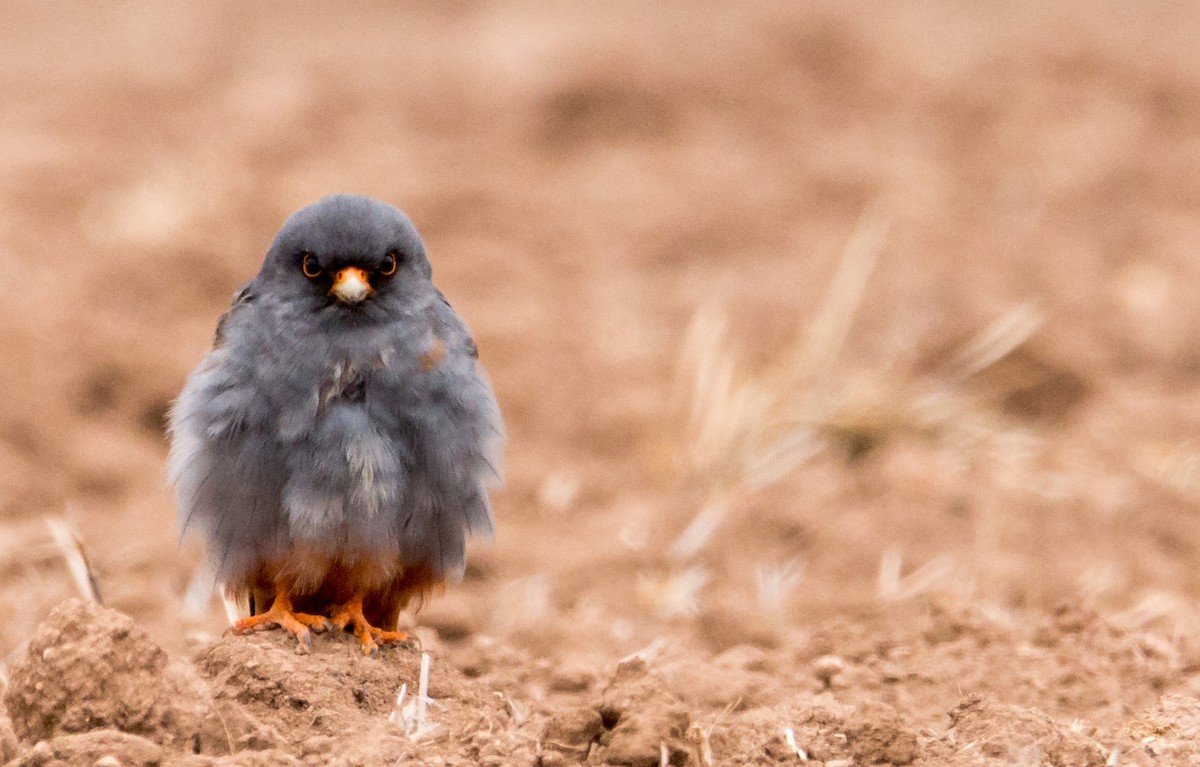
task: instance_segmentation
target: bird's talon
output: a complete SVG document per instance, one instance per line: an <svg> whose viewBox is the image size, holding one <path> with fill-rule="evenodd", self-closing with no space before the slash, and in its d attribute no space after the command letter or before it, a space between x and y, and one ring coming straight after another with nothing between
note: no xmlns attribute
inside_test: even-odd
<svg viewBox="0 0 1200 767"><path fill-rule="evenodd" d="M322 616L315 616L315 620L305 620L298 615L297 617L300 622L305 624L313 633L323 633L329 630L332 625L328 619Z"/></svg>
<svg viewBox="0 0 1200 767"><path fill-rule="evenodd" d="M291 633L304 650L310 650L312 646L311 630L323 631L328 621L324 616L295 612L289 595L285 592L281 592L277 596L270 609L263 613L238 620L228 629L235 634L241 634L251 631L259 631L274 627L279 627Z"/></svg>
<svg viewBox="0 0 1200 767"><path fill-rule="evenodd" d="M408 637L407 632L388 631L371 625L364 614L361 597L357 597L346 604L335 609L332 615L333 626L340 631L352 626L354 636L359 640L364 655L370 657L378 657L380 649L378 645L395 642L404 642Z"/></svg>

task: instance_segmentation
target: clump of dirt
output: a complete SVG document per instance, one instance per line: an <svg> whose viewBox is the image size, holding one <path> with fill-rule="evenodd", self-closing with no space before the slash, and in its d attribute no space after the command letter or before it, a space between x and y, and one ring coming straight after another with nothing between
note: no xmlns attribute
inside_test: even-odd
<svg viewBox="0 0 1200 767"><path fill-rule="evenodd" d="M827 696L800 695L784 701L776 694L768 698L742 698L738 692L757 688L760 672L749 670L769 661L747 648L726 653L707 664L673 658L651 667L639 657L620 663L597 703L555 713L546 722L540 734L544 766L575 763L637 766L711 764L719 753L721 763L755 764L779 761L852 759L859 764L909 764L923 754L915 731L888 704L868 702L858 706L842 705ZM715 698L709 699L722 684L726 684L723 706L713 718ZM700 693L692 706L682 700L695 684Z"/></svg>
<svg viewBox="0 0 1200 767"><path fill-rule="evenodd" d="M385 649L378 658L363 658L356 640L346 635L323 636L312 654L300 654L293 640L279 631L244 637L227 636L201 649L193 662L174 661L126 616L88 602L70 600L57 607L37 631L23 658L14 665L4 703L12 724L0 719L0 755L16 764L87 763L113 756L122 764L155 764L187 758L187 764L367 764L381 755L392 763L414 752L443 754L447 764L469 764L492 757L534 759L530 739L515 736L478 739L475 735L499 730L510 721L499 700L483 683L474 683L442 664L434 664L427 695L427 719L417 722L414 710L394 710L398 692L403 689L410 703L418 694L420 656L405 649Z"/></svg>
<svg viewBox="0 0 1200 767"><path fill-rule="evenodd" d="M100 767L156 767L164 762L168 752L161 746L145 738L114 730L105 729L92 732L63 735L48 741L39 741L32 748L10 763L10 767L42 767L46 765L84 765Z"/></svg>
<svg viewBox="0 0 1200 767"><path fill-rule="evenodd" d="M549 766L581 762L632 767L650 767L664 763L680 765L691 763L694 747L688 739L692 716L687 707L667 690L660 675L651 671L643 659L634 658L620 663L598 700L552 714L543 725L539 738L542 745L541 764Z"/></svg>
<svg viewBox="0 0 1200 767"><path fill-rule="evenodd" d="M780 706L759 710L741 719L735 728L725 724L723 732L714 732L711 739L713 752L734 754L736 764L769 764L812 760L826 762L842 760L864 765L881 764L907 765L924 756L921 741L913 727L888 705L874 702L853 706L840 703L827 694L798 696Z"/></svg>
<svg viewBox="0 0 1200 767"><path fill-rule="evenodd" d="M0 716L0 763L5 763L17 756L20 746L13 730L11 720L6 716Z"/></svg>
<svg viewBox="0 0 1200 767"><path fill-rule="evenodd" d="M606 732L605 722L599 710L594 706L583 705L572 709L559 711L553 714L545 724L540 735L543 751L541 761L544 767L585 762L602 735Z"/></svg>
<svg viewBox="0 0 1200 767"><path fill-rule="evenodd" d="M977 696L971 696L950 712L953 725L941 743L948 756L960 756L970 763L1003 765L1030 764L1077 765L1081 767L1101 767L1106 764L1110 752L1091 738L1069 725L1065 725L1037 710L1002 704Z"/></svg>
<svg viewBox="0 0 1200 767"><path fill-rule="evenodd" d="M782 693L786 676L779 673L770 657L761 648L739 644L714 657L711 662L697 663L694 657L664 659L658 669L666 689L681 701L698 710L723 709L740 710L773 704Z"/></svg>
<svg viewBox="0 0 1200 767"><path fill-rule="evenodd" d="M895 710L885 704L868 703L858 708L852 721L848 723L846 730L847 745L853 758L860 764L877 764L884 763L898 765L910 764L918 758L920 751L916 734L910 730Z"/></svg>
<svg viewBox="0 0 1200 767"><path fill-rule="evenodd" d="M686 764L690 750L685 738L691 722L688 710L666 691L656 676L650 673L644 661L636 659L620 665L604 693L598 711L606 731L598 740L598 756L602 763L635 767L648 767L661 763L664 756L672 764Z"/></svg>
<svg viewBox="0 0 1200 767"><path fill-rule="evenodd" d="M1156 704L1135 716L1125 729L1128 739L1123 745L1122 752L1128 752L1130 761L1140 764L1159 764L1168 763L1193 764L1200 763L1200 699L1175 695L1166 695Z"/></svg>
<svg viewBox="0 0 1200 767"><path fill-rule="evenodd" d="M134 736L152 750L155 744L176 752L221 753L230 748L220 714L213 706L203 682L186 666L173 662L129 617L74 598L58 606L37 630L23 658L13 667L5 701L17 738L28 743L99 731L114 731Z"/></svg>

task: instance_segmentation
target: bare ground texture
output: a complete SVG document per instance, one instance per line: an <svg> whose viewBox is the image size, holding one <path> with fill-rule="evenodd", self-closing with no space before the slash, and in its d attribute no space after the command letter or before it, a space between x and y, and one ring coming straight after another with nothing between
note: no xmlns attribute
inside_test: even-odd
<svg viewBox="0 0 1200 767"><path fill-rule="evenodd" d="M0 765L760 765L1180 765L1200 763L1200 257L1200 15L1190 3L742 3L352 2L323 7L282 3L13 3L0 8L0 457ZM474 330L509 428L506 487L496 496L498 541L473 551L466 579L405 620L422 643L364 659L350 636L319 636L310 655L276 632L230 637L193 542L179 543L165 471L164 415L236 288L254 273L272 235L289 211L336 190L373 194L407 209L428 244L438 284Z"/></svg>

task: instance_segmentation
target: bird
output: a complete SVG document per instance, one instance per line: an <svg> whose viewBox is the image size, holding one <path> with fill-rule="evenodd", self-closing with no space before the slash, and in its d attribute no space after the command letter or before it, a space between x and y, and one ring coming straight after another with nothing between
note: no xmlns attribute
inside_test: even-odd
<svg viewBox="0 0 1200 767"><path fill-rule="evenodd" d="M409 216L387 203L362 195L336 194L318 200L288 217L274 238L256 275L235 293L229 309L219 318L212 348L196 366L170 410L168 477L174 488L178 523L183 536L198 530L205 543L207 565L225 594L250 606L250 615L231 625L233 634L278 627L292 633L303 649L312 649L312 632L352 630L364 654L375 655L380 645L409 640L397 627L399 615L410 603L423 604L432 591L463 576L468 537L493 538L494 524L489 492L501 483L504 433L499 407L468 328L434 284L425 246Z"/></svg>

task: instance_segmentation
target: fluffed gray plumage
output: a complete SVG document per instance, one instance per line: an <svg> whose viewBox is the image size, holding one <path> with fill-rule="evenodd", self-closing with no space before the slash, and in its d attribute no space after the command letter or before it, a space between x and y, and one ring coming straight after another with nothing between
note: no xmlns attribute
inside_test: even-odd
<svg viewBox="0 0 1200 767"><path fill-rule="evenodd" d="M369 622L391 628L404 604L439 582L462 575L466 535L494 532L487 488L499 481L502 428L498 407L468 330L433 284L423 243L408 218L392 206L361 196L336 194L294 213L278 233L257 276L238 292L229 311L219 321L215 346L191 374L171 413L170 479L175 484L180 528L202 532L216 579L232 593L249 593L259 614L273 599L322 613L361 599Z"/></svg>

